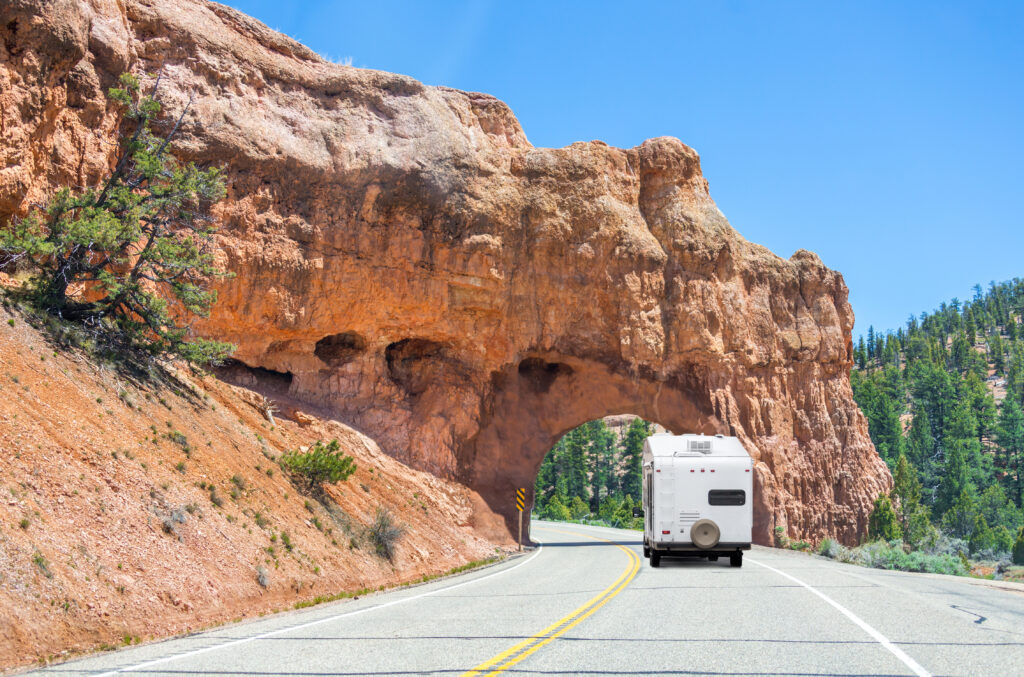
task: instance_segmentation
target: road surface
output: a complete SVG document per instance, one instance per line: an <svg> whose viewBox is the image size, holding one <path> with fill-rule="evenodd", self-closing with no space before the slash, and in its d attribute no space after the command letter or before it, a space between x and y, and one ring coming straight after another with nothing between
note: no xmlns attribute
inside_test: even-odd
<svg viewBox="0 0 1024 677"><path fill-rule="evenodd" d="M534 521L533 534L544 547L493 567L421 586L288 613L52 666L34 674L85 675L238 675L326 677L336 675L647 675L1024 675L1024 594L997 590L958 579L866 569L791 552L755 547L738 570L727 561L666 560L655 570L642 558L638 532Z"/></svg>

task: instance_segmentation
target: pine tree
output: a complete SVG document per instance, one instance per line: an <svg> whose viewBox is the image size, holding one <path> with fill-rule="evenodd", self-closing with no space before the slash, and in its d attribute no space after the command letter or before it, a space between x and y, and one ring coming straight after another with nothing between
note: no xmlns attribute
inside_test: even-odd
<svg viewBox="0 0 1024 677"><path fill-rule="evenodd" d="M900 526L889 496L881 493L875 500L873 510L869 516L868 533L870 538L888 541L900 538L902 534Z"/></svg>
<svg viewBox="0 0 1024 677"><path fill-rule="evenodd" d="M864 337L860 335L858 345L855 351L855 358L858 368L862 370L866 368L867 358L867 354Z"/></svg>
<svg viewBox="0 0 1024 677"><path fill-rule="evenodd" d="M151 354L173 353L195 362L216 362L231 353L229 344L192 338L184 319L189 315L207 316L217 297L210 280L223 275L214 258L213 245L216 226L210 214L211 206L222 198L226 190L220 169L179 164L170 153L170 144L186 112L182 112L171 131L163 138L151 130L162 108L156 98L159 77L148 95L142 93L138 79L126 73L120 80L121 87L109 89L109 98L122 108L133 129L122 139L113 171L100 185L77 192L61 188L43 211L36 211L0 230L0 265L14 265L33 274L26 287L29 302L54 315L83 324L121 354L140 348Z"/></svg>
<svg viewBox="0 0 1024 677"><path fill-rule="evenodd" d="M564 495L556 492L548 503L543 513L539 513L543 518L554 521L568 521L572 519L570 511L564 502Z"/></svg>
<svg viewBox="0 0 1024 677"><path fill-rule="evenodd" d="M1018 507L1024 507L1022 503L1022 494L1024 490L1022 483L1022 465L1024 465L1024 413L1016 399L1007 397L1002 404L997 430L997 442L1003 450L1003 465L1010 480L1011 491Z"/></svg>
<svg viewBox="0 0 1024 677"><path fill-rule="evenodd" d="M980 442L994 432L997 418L997 410L994 398L982 379L976 373L970 372L958 386L959 398L968 402L977 423L976 436Z"/></svg>
<svg viewBox="0 0 1024 677"><path fill-rule="evenodd" d="M945 459L941 480L936 492L935 503L936 512L941 514L947 511L956 501L960 495L969 492L973 493L974 489L970 481L966 458L966 452L961 441L957 441L946 450Z"/></svg>
<svg viewBox="0 0 1024 677"><path fill-rule="evenodd" d="M984 454L977 434L978 424L969 401L965 399L956 403L947 421L947 428L943 444L947 458L955 452L962 457L968 485L974 488L988 486L992 481L994 470L991 455ZM947 475L951 472L948 463L945 471ZM955 492L946 497L955 499Z"/></svg>
<svg viewBox="0 0 1024 677"><path fill-rule="evenodd" d="M1006 367L1004 342L998 332L993 335L989 344L989 354L993 364L993 368L996 375L1000 375L1004 374Z"/></svg>
<svg viewBox="0 0 1024 677"><path fill-rule="evenodd" d="M952 535L965 540L970 539L976 528L981 514L972 491L964 489L952 503L943 516L942 520L944 528Z"/></svg>
<svg viewBox="0 0 1024 677"><path fill-rule="evenodd" d="M906 532L908 527L911 515L920 507L921 493L921 485L918 479L916 470L910 465L905 454L900 454L896 464L894 475L894 485L890 496L897 501L896 511L902 531Z"/></svg>
<svg viewBox="0 0 1024 677"><path fill-rule="evenodd" d="M575 498L583 500L588 499L587 488L588 481L587 474L587 441L583 427L578 427L566 434L566 452L564 456L565 462L564 472L566 480L566 494L570 501Z"/></svg>
<svg viewBox="0 0 1024 677"><path fill-rule="evenodd" d="M1018 532L1012 550L1012 562L1017 565L1024 565L1024 526L1022 526Z"/></svg>
<svg viewBox="0 0 1024 677"><path fill-rule="evenodd" d="M1002 526L1015 531L1018 526L1024 523L1024 517L1013 501L1009 499L1001 486L997 483L993 483L982 492L978 498L979 507L988 524L993 527Z"/></svg>
<svg viewBox="0 0 1024 677"><path fill-rule="evenodd" d="M643 442L651 435L651 425L642 419L637 418L631 422L623 441L623 454L624 470L621 484L623 494L631 496L635 503L639 503L641 498L642 482L641 468L642 464Z"/></svg>
<svg viewBox="0 0 1024 677"><path fill-rule="evenodd" d="M579 496L573 496L568 507L572 520L581 520L585 518L589 515L590 511L589 505Z"/></svg>
<svg viewBox="0 0 1024 677"><path fill-rule="evenodd" d="M615 448L615 437L602 419L585 424L589 440L588 449L589 453L591 494L590 500L591 512L598 513L600 504L602 491L606 487L608 477L611 472Z"/></svg>

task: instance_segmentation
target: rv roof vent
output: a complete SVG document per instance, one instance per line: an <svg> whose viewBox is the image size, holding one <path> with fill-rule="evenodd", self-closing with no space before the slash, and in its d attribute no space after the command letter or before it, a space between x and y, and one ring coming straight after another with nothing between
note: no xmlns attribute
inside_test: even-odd
<svg viewBox="0 0 1024 677"><path fill-rule="evenodd" d="M696 440L692 439L688 441L688 451L706 454L711 454L711 440L702 440L700 439Z"/></svg>
<svg viewBox="0 0 1024 677"><path fill-rule="evenodd" d="M722 434L716 434L716 437L720 439L723 439L724 437L724 435Z"/></svg>

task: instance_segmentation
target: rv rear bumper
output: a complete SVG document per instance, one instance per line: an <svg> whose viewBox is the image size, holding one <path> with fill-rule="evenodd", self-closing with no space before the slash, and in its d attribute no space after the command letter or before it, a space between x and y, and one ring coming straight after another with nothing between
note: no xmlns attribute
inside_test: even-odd
<svg viewBox="0 0 1024 677"><path fill-rule="evenodd" d="M651 543L651 547L662 553L718 554L751 549L751 543L719 543L710 548L701 548L691 543L656 543Z"/></svg>

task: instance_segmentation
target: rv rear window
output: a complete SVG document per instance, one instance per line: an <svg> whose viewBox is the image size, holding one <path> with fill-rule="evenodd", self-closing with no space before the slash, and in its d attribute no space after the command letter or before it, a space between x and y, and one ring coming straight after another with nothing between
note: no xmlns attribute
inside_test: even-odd
<svg viewBox="0 0 1024 677"><path fill-rule="evenodd" d="M745 490L711 490L708 494L708 501L709 505L718 506L739 506L745 504Z"/></svg>

